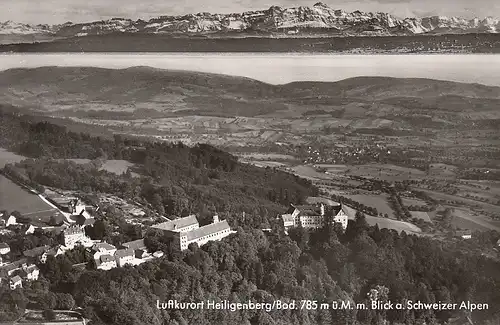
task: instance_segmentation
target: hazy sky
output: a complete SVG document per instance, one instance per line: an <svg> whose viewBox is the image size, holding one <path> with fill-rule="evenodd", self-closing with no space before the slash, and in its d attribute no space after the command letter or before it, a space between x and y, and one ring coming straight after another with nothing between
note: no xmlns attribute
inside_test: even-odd
<svg viewBox="0 0 500 325"><path fill-rule="evenodd" d="M295 0L190 0L178 1L156 0L27 0L0 0L0 21L12 20L17 22L34 23L62 23L67 21L82 22L118 17L133 18L149 18L164 15L176 15L200 12L222 13L239 12L249 10L266 9L273 5L279 5L284 7L297 6L311 6L317 1ZM326 0L322 1L333 8L351 11L355 10L388 12L400 17L436 15L452 15L470 18L477 16L482 18L488 16L500 17L500 0L357 0Z"/></svg>

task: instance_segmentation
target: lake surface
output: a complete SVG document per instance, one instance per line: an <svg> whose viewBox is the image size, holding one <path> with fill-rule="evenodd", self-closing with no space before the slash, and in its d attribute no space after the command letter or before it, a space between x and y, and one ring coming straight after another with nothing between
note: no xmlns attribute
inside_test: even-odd
<svg viewBox="0 0 500 325"><path fill-rule="evenodd" d="M379 76L428 78L500 86L500 55L489 54L479 55L458 55L454 54L442 55L437 54L427 55L352 55L310 54L234 53L208 54L198 53L80 53L56 54L0 54L0 70L15 68L28 68L44 66L91 66L107 68L125 68L135 66L148 66L165 69L173 69L197 71L243 76L274 84L280 84L296 81L335 81L358 76Z"/></svg>

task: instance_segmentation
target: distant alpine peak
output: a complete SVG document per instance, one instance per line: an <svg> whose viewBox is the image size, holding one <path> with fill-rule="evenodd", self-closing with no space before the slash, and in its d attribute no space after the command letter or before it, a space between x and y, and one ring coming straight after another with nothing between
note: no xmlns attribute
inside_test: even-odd
<svg viewBox="0 0 500 325"><path fill-rule="evenodd" d="M333 36L381 36L427 34L500 33L500 24L499 19L491 17L467 19L461 17L433 16L417 18L398 18L388 13L355 11L349 12L336 8L332 8L322 2L318 2L310 7L305 6L286 8L272 5L268 10L250 11L239 13L223 14L201 13L176 16L162 16L145 21L141 19L117 18L86 23L67 23L59 25L36 25L22 24L9 21L0 24L0 34L45 34L62 37L73 37L117 33L132 33L186 35L205 34L230 35L250 33L264 35L272 35L277 34L286 37L324 35Z"/></svg>

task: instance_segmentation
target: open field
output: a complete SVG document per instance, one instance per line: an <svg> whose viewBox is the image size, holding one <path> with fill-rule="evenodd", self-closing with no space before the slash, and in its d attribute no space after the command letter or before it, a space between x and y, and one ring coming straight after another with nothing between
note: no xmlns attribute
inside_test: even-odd
<svg viewBox="0 0 500 325"><path fill-rule="evenodd" d="M452 216L453 215L452 225L456 227L464 229L479 230L493 230L500 231L500 221L497 221L464 208L453 208Z"/></svg>
<svg viewBox="0 0 500 325"><path fill-rule="evenodd" d="M426 206L426 202L422 200L418 199L412 198L401 197L402 200L404 205L407 207L412 205L415 206Z"/></svg>
<svg viewBox="0 0 500 325"><path fill-rule="evenodd" d="M428 222L432 222L432 220L427 212L416 211L412 211L410 212L413 218L421 219L422 220Z"/></svg>
<svg viewBox="0 0 500 325"><path fill-rule="evenodd" d="M102 165L99 170L106 170L106 171L120 175L126 172L129 167L133 167L135 165L125 160L107 160L102 163ZM72 161L78 164L86 164L91 162L91 160L89 159L69 159Z"/></svg>
<svg viewBox="0 0 500 325"><path fill-rule="evenodd" d="M420 179L424 178L426 174L422 171L417 169L402 167L393 165L383 164L367 164L365 165L353 166L349 168L346 172L346 174L355 176L359 176L367 178L372 178L379 179L391 182L397 181L401 181L413 179Z"/></svg>
<svg viewBox="0 0 500 325"><path fill-rule="evenodd" d="M391 219L372 216L366 215L366 219L369 225L373 226L377 224L381 230L383 228L395 230L399 232L404 231L408 233L412 233L416 234L421 233L421 229L418 227L410 223ZM346 206L347 214L352 221L355 217L356 210Z"/></svg>
<svg viewBox="0 0 500 325"><path fill-rule="evenodd" d="M301 177L313 180L329 180L333 179L333 178L330 174L321 173L315 170L316 169L311 166L305 165L299 165L291 168L294 173Z"/></svg>
<svg viewBox="0 0 500 325"><path fill-rule="evenodd" d="M445 204L449 201L457 201L461 204L467 206L478 206L479 208L489 212L496 213L500 212L500 206L475 200L461 197L454 195L443 193L436 191L425 189L417 189L424 192L431 197Z"/></svg>
<svg viewBox="0 0 500 325"><path fill-rule="evenodd" d="M271 168L276 167L284 167L289 166L286 164L281 162L273 161L266 161L242 159L240 159L240 162L245 163L251 164L258 167L264 167L262 168L269 167Z"/></svg>
<svg viewBox="0 0 500 325"><path fill-rule="evenodd" d="M367 205L367 206L376 208L378 212L383 214L387 213L390 218L395 216L394 215L393 211L389 205L387 200L388 196L387 194L372 195L368 194L357 194L353 195L345 195L348 197L360 203Z"/></svg>
<svg viewBox="0 0 500 325"><path fill-rule="evenodd" d="M429 176L436 177L436 176L442 178L450 178L452 179L456 178L456 172L458 168L455 166L444 164L430 164L429 167Z"/></svg>

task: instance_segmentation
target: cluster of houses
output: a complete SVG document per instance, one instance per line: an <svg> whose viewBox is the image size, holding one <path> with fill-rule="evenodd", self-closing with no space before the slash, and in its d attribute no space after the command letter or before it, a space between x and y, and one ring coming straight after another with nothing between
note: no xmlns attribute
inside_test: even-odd
<svg viewBox="0 0 500 325"><path fill-rule="evenodd" d="M291 205L289 209L281 216L284 227L286 231L292 228L298 227L300 226L304 228L319 228L324 226L325 222L325 218L329 217L332 222L340 224L344 230L347 228L349 216L345 206L341 204L325 206L322 202L321 204L311 205L300 205L302 206Z"/></svg>
<svg viewBox="0 0 500 325"><path fill-rule="evenodd" d="M78 199L65 199L63 197L46 200L66 219L62 226L43 227L43 231L56 231L62 233L63 243L54 247L46 246L37 247L23 252L23 258L6 264L0 257L0 282L7 279L12 290L22 286L23 281L32 281L38 279L39 270L36 265L46 263L49 256L57 257L78 246L84 246L92 256L97 269L106 270L127 265L137 265L149 260L163 256L163 252L148 253L143 239L125 243L118 247L105 242L91 240L85 233L85 227L95 224L95 220L89 212L87 207ZM173 243L181 250L186 250L191 243L197 243L200 247L210 241L220 240L235 232L230 229L226 220L219 221L218 216L214 216L211 224L200 226L195 214L151 226L152 228L160 230L168 237L173 239ZM19 226L15 216L2 214L0 226L7 228L14 226ZM10 249L6 243L0 243L0 254L5 255L9 254ZM32 233L37 228L30 224L28 233Z"/></svg>
<svg viewBox="0 0 500 325"><path fill-rule="evenodd" d="M26 258L21 259L17 261L10 263L4 263L3 259L6 255L10 253L10 247L5 243L0 243L0 284L7 280L11 289L14 290L17 288L22 287L22 283L23 279L26 281L35 281L38 279L40 270L38 268L32 261Z"/></svg>
<svg viewBox="0 0 500 325"><path fill-rule="evenodd" d="M158 258L163 256L163 252L160 251L150 254L145 246L144 239L141 239L125 243L124 243L120 249L108 243L104 242L94 244L91 250L95 263L97 269L106 270L127 265L138 265L154 258Z"/></svg>
<svg viewBox="0 0 500 325"><path fill-rule="evenodd" d="M85 233L85 226L94 224L95 220L88 212L85 206L78 200L70 200L66 205L59 207L55 212L62 215L68 219L60 226L50 226L41 224L35 220L29 224L18 223L17 217L11 214L3 213L0 217L0 227L5 230L9 230L13 227L22 227L22 231L26 234L32 234L36 229L40 229L44 231L53 232L62 234L63 243L54 247L46 246L37 247L23 252L23 258L15 261L8 262L6 257L10 252L10 247L5 243L0 243L0 284L4 281L8 281L11 289L13 290L22 286L23 281L34 281L38 279L39 271L36 263L45 263L48 257L61 255L79 245L86 247L92 247L94 243Z"/></svg>

